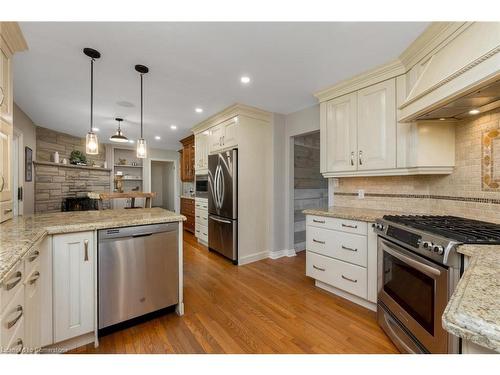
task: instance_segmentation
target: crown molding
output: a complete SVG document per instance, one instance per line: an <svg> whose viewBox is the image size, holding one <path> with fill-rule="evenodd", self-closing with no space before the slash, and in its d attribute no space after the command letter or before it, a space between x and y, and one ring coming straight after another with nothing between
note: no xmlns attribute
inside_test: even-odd
<svg viewBox="0 0 500 375"><path fill-rule="evenodd" d="M199 123L192 128L191 127L191 131L196 134L207 129L237 116L244 116L263 121L271 122L272 117L272 113L267 111L262 110L257 108L238 103L237 103L221 111Z"/></svg>
<svg viewBox="0 0 500 375"><path fill-rule="evenodd" d="M2 38L5 42L10 50L11 54L24 51L28 49L28 46L20 28L17 22L0 22L0 33Z"/></svg>
<svg viewBox="0 0 500 375"><path fill-rule="evenodd" d="M314 96L321 102L329 100L361 89L374 84L393 78L406 72L405 69L399 58L388 63L340 82L330 87L315 93Z"/></svg>
<svg viewBox="0 0 500 375"><path fill-rule="evenodd" d="M433 22L419 37L407 47L399 57L399 59L402 63L407 71L409 70L418 63L428 58L442 48L466 29L474 23L472 22Z"/></svg>

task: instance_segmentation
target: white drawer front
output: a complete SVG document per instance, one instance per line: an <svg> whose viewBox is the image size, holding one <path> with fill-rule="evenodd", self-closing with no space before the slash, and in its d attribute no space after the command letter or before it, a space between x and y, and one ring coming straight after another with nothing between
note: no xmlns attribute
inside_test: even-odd
<svg viewBox="0 0 500 375"><path fill-rule="evenodd" d="M24 300L24 289L22 286L11 301L6 307L0 318L0 335L1 339L0 346L7 347L13 336L19 326L23 325L25 309Z"/></svg>
<svg viewBox="0 0 500 375"><path fill-rule="evenodd" d="M204 209L196 208L195 209L195 223L200 225L207 226L208 226L208 211Z"/></svg>
<svg viewBox="0 0 500 375"><path fill-rule="evenodd" d="M197 199L199 198L195 199L195 209L209 210L208 209L208 200L206 199Z"/></svg>
<svg viewBox="0 0 500 375"><path fill-rule="evenodd" d="M306 229L306 249L320 254L358 265L363 267L367 267L367 237L362 235L354 234L310 226L309 225Z"/></svg>
<svg viewBox="0 0 500 375"><path fill-rule="evenodd" d="M306 224L309 226L314 226L327 229L337 230L345 232L363 235L367 235L368 224L366 222L349 220L327 217L317 216L311 215L307 215Z"/></svg>
<svg viewBox="0 0 500 375"><path fill-rule="evenodd" d="M25 268L24 266L25 271L25 275L26 277L32 273L32 272L35 268L39 268L40 258L40 249L38 245L39 244L35 244L24 258Z"/></svg>
<svg viewBox="0 0 500 375"><path fill-rule="evenodd" d="M208 242L208 226L201 225L197 223L195 225L195 236L200 239L206 242Z"/></svg>
<svg viewBox="0 0 500 375"><path fill-rule="evenodd" d="M0 316L6 307L12 299L16 294L23 284L24 272L24 262L21 262L18 266L5 277L3 282L0 285Z"/></svg>
<svg viewBox="0 0 500 375"><path fill-rule="evenodd" d="M24 328L24 318L21 318L19 322L16 326L17 327L13 333L8 344L3 347L6 353L11 354L19 354L23 353L26 345L25 339Z"/></svg>
<svg viewBox="0 0 500 375"><path fill-rule="evenodd" d="M361 267L338 260L307 251L306 256L306 275L320 281L365 299L367 298L367 272L366 268Z"/></svg>

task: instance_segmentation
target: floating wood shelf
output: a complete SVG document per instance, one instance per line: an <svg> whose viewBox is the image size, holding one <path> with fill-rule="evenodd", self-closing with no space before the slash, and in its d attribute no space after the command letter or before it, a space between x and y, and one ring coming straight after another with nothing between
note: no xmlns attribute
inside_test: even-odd
<svg viewBox="0 0 500 375"><path fill-rule="evenodd" d="M82 169L89 170L93 170L106 171L110 172L112 170L108 168L96 167L79 165L67 164L58 163L45 161L33 161L33 164L38 165L55 166L65 168Z"/></svg>

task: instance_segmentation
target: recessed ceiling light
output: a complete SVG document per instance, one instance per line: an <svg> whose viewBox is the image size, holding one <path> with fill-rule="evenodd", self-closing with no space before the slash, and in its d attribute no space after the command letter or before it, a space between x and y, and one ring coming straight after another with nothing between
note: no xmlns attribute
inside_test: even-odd
<svg viewBox="0 0 500 375"><path fill-rule="evenodd" d="M445 119L447 118L441 118L438 120L443 121L447 120Z"/></svg>
<svg viewBox="0 0 500 375"><path fill-rule="evenodd" d="M93 126L92 131L97 132L99 132L100 129L96 127L94 127Z"/></svg>
<svg viewBox="0 0 500 375"><path fill-rule="evenodd" d="M130 143L134 143L134 140L131 139L127 141Z"/></svg>
<svg viewBox="0 0 500 375"><path fill-rule="evenodd" d="M173 130L176 130L177 128L177 126L176 125L172 125L169 127Z"/></svg>
<svg viewBox="0 0 500 375"><path fill-rule="evenodd" d="M250 81L250 77L246 76L242 76L240 79L241 83L246 84L248 84Z"/></svg>
<svg viewBox="0 0 500 375"><path fill-rule="evenodd" d="M202 113L203 111L203 109L199 107L197 107L196 109L195 107L195 111L198 113Z"/></svg>
<svg viewBox="0 0 500 375"><path fill-rule="evenodd" d="M162 138L159 136L155 136L155 140L159 140Z"/></svg>
<svg viewBox="0 0 500 375"><path fill-rule="evenodd" d="M469 114L474 115L480 113L480 110L476 109L473 109L469 111Z"/></svg>
<svg viewBox="0 0 500 375"><path fill-rule="evenodd" d="M207 130L203 132L203 135L208 135L211 133Z"/></svg>

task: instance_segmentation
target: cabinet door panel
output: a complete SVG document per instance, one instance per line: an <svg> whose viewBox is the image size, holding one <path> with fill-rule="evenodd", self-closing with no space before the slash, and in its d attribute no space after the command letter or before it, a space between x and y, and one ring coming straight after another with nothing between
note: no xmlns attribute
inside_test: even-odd
<svg viewBox="0 0 500 375"><path fill-rule="evenodd" d="M13 133L12 125L6 122L0 117L0 202L11 201L12 199L12 183L11 178L12 174L11 165L11 159L12 131Z"/></svg>
<svg viewBox="0 0 500 375"><path fill-rule="evenodd" d="M343 96L332 100L326 103L326 171L330 172L347 171L356 170L357 166L355 160L357 132L356 125L357 121L356 118L357 114L356 109L356 93Z"/></svg>
<svg viewBox="0 0 500 375"><path fill-rule="evenodd" d="M11 63L10 54L0 37L0 117L2 117L10 122L12 121L12 90Z"/></svg>
<svg viewBox="0 0 500 375"><path fill-rule="evenodd" d="M211 153L219 151L222 147L222 138L224 131L223 126L222 128L221 124L210 129L208 138L209 140L209 153Z"/></svg>
<svg viewBox="0 0 500 375"><path fill-rule="evenodd" d="M31 352L37 351L41 346L41 306L42 302L41 297L41 279L47 276L41 273L39 268L35 268L26 279L25 288L25 306L26 310L25 319L25 338L26 348Z"/></svg>
<svg viewBox="0 0 500 375"><path fill-rule="evenodd" d="M223 148L237 147L237 131L238 119L234 118L224 124L223 143Z"/></svg>
<svg viewBox="0 0 500 375"><path fill-rule="evenodd" d="M54 251L53 255L54 265L54 332L55 342L63 341L90 332L94 329L94 272L93 267L94 255L93 232L84 232L83 233L67 234L54 236L53 243ZM88 240L88 245L84 244Z"/></svg>
<svg viewBox="0 0 500 375"><path fill-rule="evenodd" d="M391 79L358 91L358 170L366 170L396 168L396 110L395 79Z"/></svg>

